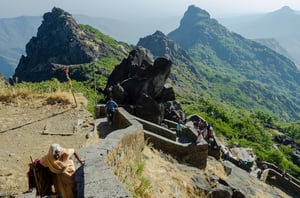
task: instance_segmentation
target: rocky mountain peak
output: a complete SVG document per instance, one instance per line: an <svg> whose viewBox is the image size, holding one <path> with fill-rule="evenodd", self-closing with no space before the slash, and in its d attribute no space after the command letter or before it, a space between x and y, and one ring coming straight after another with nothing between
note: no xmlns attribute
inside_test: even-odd
<svg viewBox="0 0 300 198"><path fill-rule="evenodd" d="M59 8L54 7L51 12L45 13L43 17L43 22L41 26L39 27L38 32L38 37L44 37L48 35L48 34L59 33L61 36L64 30L64 34L73 34L77 32L79 28L77 23L76 22L73 18L71 14Z"/></svg>
<svg viewBox="0 0 300 198"><path fill-rule="evenodd" d="M72 16L72 15L59 8L54 7L51 12L45 13L43 17L43 21L41 25L38 30L37 37L33 37L27 45L25 50L29 58L34 57L38 59L32 63L34 64L49 62L53 63L69 65L70 64L79 64L91 61L94 58L96 50L88 47L85 43L94 39L81 29Z"/></svg>
<svg viewBox="0 0 300 198"><path fill-rule="evenodd" d="M226 29L217 22L217 20L211 18L208 12L200 8L193 6L189 6L188 10L185 13L180 23L180 26L175 30L169 33L168 36L175 41L181 45L185 50L191 47L196 45L200 42L209 45L210 42L215 42L219 39L217 37L222 34L227 34Z"/></svg>
<svg viewBox="0 0 300 198"><path fill-rule="evenodd" d="M286 24L284 23L290 24L293 20L293 18L297 17L297 18L299 17L296 11L292 9L288 6L283 6L283 7L279 9L269 13L266 16L266 18L269 18L269 20L275 19L276 23L277 25L277 23L282 24L280 23ZM284 21L286 22L282 22L282 20Z"/></svg>
<svg viewBox="0 0 300 198"><path fill-rule="evenodd" d="M96 58L103 56L108 49L106 49L102 41L97 41L92 34L81 27L69 13L59 8L54 7L52 11L44 14L42 23L38 30L37 36L32 38L26 46L26 52L27 56L22 56L16 69L14 76L15 78L17 77L19 81L38 81L50 79L54 76L53 71L56 70L54 65L73 65L86 63L90 62ZM46 77L44 73L48 73Z"/></svg>
<svg viewBox="0 0 300 198"><path fill-rule="evenodd" d="M164 36L166 35L162 32L158 30L152 35L160 37L160 36Z"/></svg>
<svg viewBox="0 0 300 198"><path fill-rule="evenodd" d="M277 11L277 12L284 13L285 14L290 13L294 14L296 12L288 6L283 6L282 8Z"/></svg>
<svg viewBox="0 0 300 198"><path fill-rule="evenodd" d="M192 24L198 23L200 21L206 20L205 21L210 19L210 16L208 12L204 10L193 5L192 5L190 6L189 6L187 11L185 13L180 23L180 26L190 26Z"/></svg>

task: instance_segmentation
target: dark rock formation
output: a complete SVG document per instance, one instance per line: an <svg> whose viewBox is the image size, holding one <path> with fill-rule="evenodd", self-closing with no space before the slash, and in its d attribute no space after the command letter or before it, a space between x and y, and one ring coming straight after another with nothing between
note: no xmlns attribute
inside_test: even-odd
<svg viewBox="0 0 300 198"><path fill-rule="evenodd" d="M175 100L171 100L164 103L164 110L165 108L164 114L164 118L169 120L178 121L179 119L183 121L185 121L185 113L182 109L180 104Z"/></svg>
<svg viewBox="0 0 300 198"><path fill-rule="evenodd" d="M300 168L300 151L296 150L294 151L293 151L292 155L292 159L293 163L299 166Z"/></svg>
<svg viewBox="0 0 300 198"><path fill-rule="evenodd" d="M224 198L232 198L233 193L230 187L225 186L221 184L217 184L219 185L216 185L215 189L209 193L210 197L217 198L221 197Z"/></svg>
<svg viewBox="0 0 300 198"><path fill-rule="evenodd" d="M71 66L90 62L94 60L95 58L103 56L108 50L102 41L99 41L89 32L80 27L73 18L72 15L59 8L54 7L52 11L44 14L42 23L38 30L37 36L31 38L30 42L26 45L26 50L27 56L22 56L14 74L14 78L16 78L20 81L30 81L34 82L39 81L48 80L55 77L61 80L66 80L64 73L61 68L65 66ZM81 76L83 80L87 77Z"/></svg>
<svg viewBox="0 0 300 198"><path fill-rule="evenodd" d="M138 99L136 103L136 108L135 112L136 116L140 117L146 120L150 121L154 123L161 123L161 122L163 119L163 105L157 102L151 97L148 95L144 93L142 93L142 95L138 97Z"/></svg>
<svg viewBox="0 0 300 198"><path fill-rule="evenodd" d="M290 137L286 135L282 135L278 136L275 136L274 139L275 142L285 145L293 145L295 144L294 140Z"/></svg>
<svg viewBox="0 0 300 198"><path fill-rule="evenodd" d="M131 105L135 107L133 113L142 118L159 124L163 118L166 111L171 111L170 109L163 110L170 106L163 105L166 101L175 101L175 94L172 88L166 81L170 74L171 70L172 62L165 58L160 57L154 60L148 52L143 48L138 48L130 52L128 58L123 60L120 64L116 66L114 70L111 74L107 82L106 89L106 93L111 96L120 104L127 106ZM181 113L177 114L181 116L183 112L180 107ZM178 104L175 108L179 108ZM174 118L178 120L178 117Z"/></svg>

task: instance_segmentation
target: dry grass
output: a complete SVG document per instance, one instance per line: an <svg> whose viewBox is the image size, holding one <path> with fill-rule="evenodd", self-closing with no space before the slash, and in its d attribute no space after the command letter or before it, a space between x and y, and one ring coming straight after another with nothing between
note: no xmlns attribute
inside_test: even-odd
<svg viewBox="0 0 300 198"><path fill-rule="evenodd" d="M210 172L219 177L219 178L226 179L227 177L227 175L222 164L220 163L216 163L216 161L212 159L213 160L207 160L207 164L206 171Z"/></svg>
<svg viewBox="0 0 300 198"><path fill-rule="evenodd" d="M67 92L63 92L57 91L59 92L49 93L43 95L46 99L47 104L65 104L63 105L73 104L75 103L74 99L71 93ZM82 106L86 107L88 103L88 100L80 93L76 93L75 96L77 103L81 104Z"/></svg>
<svg viewBox="0 0 300 198"><path fill-rule="evenodd" d="M183 172L177 168L175 164L160 157L160 152L148 146L146 146L143 152L146 159L146 163L144 171L143 176L151 181L151 192L144 195L144 197L150 198L167 197L206 197L205 192L195 192L193 188L189 183L189 182L194 174L187 172Z"/></svg>
<svg viewBox="0 0 300 198"><path fill-rule="evenodd" d="M110 166L113 171L115 175L117 175L120 181L125 184L126 188L133 194L133 197L143 197L143 195L150 191L151 181L141 175L144 169L145 162L142 158L141 150L144 146L143 140L143 136L128 135L123 138L120 144L112 151L108 153L105 158L105 162ZM124 153L124 159L120 158L119 153Z"/></svg>
<svg viewBox="0 0 300 198"><path fill-rule="evenodd" d="M36 93L35 95L30 89L24 88L16 88L18 89L11 87L0 87L0 101L3 102L15 102L19 99L28 99L34 97L35 97Z"/></svg>
<svg viewBox="0 0 300 198"><path fill-rule="evenodd" d="M32 91L32 89L28 87L20 87L16 88L14 87L10 87L0 86L0 102L5 103L12 103L17 104L25 100L31 102L29 101L33 101L36 99L41 99L45 101L45 104L53 105L55 104L59 104L66 105L75 104L74 97L73 99L72 93L68 92L61 91L59 90L54 92L48 93L39 93ZM88 100L80 93L76 93L75 96L77 103L81 104L82 106L86 107L88 103Z"/></svg>

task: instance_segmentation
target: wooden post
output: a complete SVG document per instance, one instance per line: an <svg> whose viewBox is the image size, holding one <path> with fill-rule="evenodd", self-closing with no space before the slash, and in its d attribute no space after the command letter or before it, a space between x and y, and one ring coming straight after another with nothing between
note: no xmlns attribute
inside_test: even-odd
<svg viewBox="0 0 300 198"><path fill-rule="evenodd" d="M68 74L69 70L69 68L68 67L64 67L63 70L65 71L66 77L68 81L69 89L70 89L74 99L76 106L77 107L78 106L77 103L74 93L71 79L69 76L69 72Z"/></svg>

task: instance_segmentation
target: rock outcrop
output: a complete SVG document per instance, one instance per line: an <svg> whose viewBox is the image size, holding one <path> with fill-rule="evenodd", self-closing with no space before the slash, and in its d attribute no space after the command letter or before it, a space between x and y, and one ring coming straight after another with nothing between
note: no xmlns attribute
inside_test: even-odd
<svg viewBox="0 0 300 198"><path fill-rule="evenodd" d="M171 105L164 105L166 102L175 100L175 94L173 89L166 81L170 74L171 70L172 62L166 58L160 57L154 60L151 55L143 48L136 48L135 50L131 51L127 59L124 59L120 64L116 66L114 70L111 74L107 82L106 89L105 89L108 95L113 97L119 104L125 105L125 108L135 115L149 121L156 123L160 123L165 117L163 112L178 111L183 112L180 107L180 105L177 105L178 108L166 109L166 107L171 107ZM182 113L178 113L175 115L183 115ZM176 120L182 117L176 117L175 120ZM129 109L129 105L134 108Z"/></svg>
<svg viewBox="0 0 300 198"><path fill-rule="evenodd" d="M60 80L66 80L64 73L61 69L62 67L66 66L70 67L70 74L72 69L80 64L88 63L109 53L109 47L100 39L95 37L92 32L77 24L72 15L59 8L54 7L52 11L44 14L42 23L38 30L37 36L33 37L26 46L26 50L27 56L22 56L16 69L14 76L19 81L29 81L36 82L50 79L54 77ZM73 75L76 76L76 80L86 80L87 76Z"/></svg>

